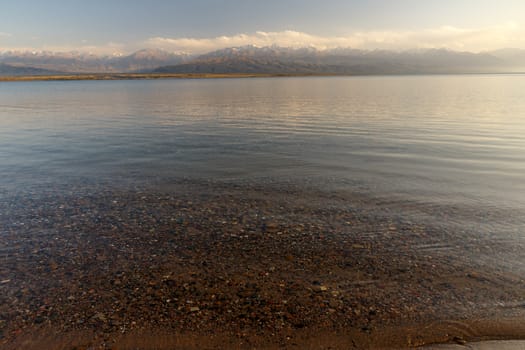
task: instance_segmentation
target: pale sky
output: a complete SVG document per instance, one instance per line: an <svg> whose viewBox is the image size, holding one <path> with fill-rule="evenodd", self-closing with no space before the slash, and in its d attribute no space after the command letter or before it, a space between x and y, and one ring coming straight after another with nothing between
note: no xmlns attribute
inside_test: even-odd
<svg viewBox="0 0 525 350"><path fill-rule="evenodd" d="M226 47L248 45L266 46L271 45L298 47L311 46L321 49L337 47L349 47L361 49L391 49L442 48L474 52L512 47L525 49L525 0L317 0L170 0L0 0L0 51L19 50L81 51L106 54L127 53L144 48L159 48L178 52L201 53Z"/></svg>

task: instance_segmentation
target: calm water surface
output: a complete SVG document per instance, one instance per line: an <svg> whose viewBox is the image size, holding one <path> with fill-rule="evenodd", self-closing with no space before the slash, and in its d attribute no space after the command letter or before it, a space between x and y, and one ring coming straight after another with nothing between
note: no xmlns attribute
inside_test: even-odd
<svg viewBox="0 0 525 350"><path fill-rule="evenodd" d="M448 213L447 220L468 228L478 227L483 233L522 237L525 212L525 75L484 75L480 76L355 77L137 81L28 82L0 83L0 186L6 191L42 184L69 184L88 178L119 183L127 180L144 181L162 177L171 178L183 177L260 183L282 181L361 193L377 198L410 204L432 220L441 221L443 212Z"/></svg>

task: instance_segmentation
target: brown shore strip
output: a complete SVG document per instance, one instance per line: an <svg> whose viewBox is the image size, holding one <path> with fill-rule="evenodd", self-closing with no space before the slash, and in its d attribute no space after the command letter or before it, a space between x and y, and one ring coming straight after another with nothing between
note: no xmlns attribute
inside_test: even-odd
<svg viewBox="0 0 525 350"><path fill-rule="evenodd" d="M163 188L75 186L2 192L0 199L0 349L331 349L399 348L446 342L461 343L474 340L523 338L525 334L523 299L525 284L522 276L500 266L476 260L471 257L496 257L503 255L523 259L523 246L488 242L466 233L448 231L410 220L357 195L309 190L287 186L253 186L199 183L183 181Z"/></svg>
<svg viewBox="0 0 525 350"><path fill-rule="evenodd" d="M365 74L361 73L357 74L327 73L223 73L126 73L76 73L74 74L36 75L28 75L16 76L12 75L0 76L0 82L46 81L87 81L91 80L95 81L106 80L146 80L169 79L207 79L250 78L291 77L339 77L362 76L379 76L376 74ZM390 76L394 75L491 75L503 75L507 74L518 75L524 75L524 72L512 72L508 73L490 72L460 73L445 72L441 73L420 73L398 74L385 74Z"/></svg>
<svg viewBox="0 0 525 350"><path fill-rule="evenodd" d="M167 79L214 79L237 78L253 78L276 77L295 77L318 76L334 76L334 74L301 74L277 73L273 74L253 73L233 73L223 74L201 73L183 73L179 74L163 73L98 73L94 74L75 74L53 75L12 76L0 76L0 81L6 82L27 81L71 81L94 80L144 80Z"/></svg>

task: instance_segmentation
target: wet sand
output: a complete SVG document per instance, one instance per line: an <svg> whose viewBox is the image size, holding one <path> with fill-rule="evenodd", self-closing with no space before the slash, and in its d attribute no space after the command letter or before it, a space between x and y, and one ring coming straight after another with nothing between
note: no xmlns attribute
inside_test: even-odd
<svg viewBox="0 0 525 350"><path fill-rule="evenodd" d="M34 188L0 192L0 349L52 349L287 348L400 348L447 342L460 343L488 339L516 339L525 336L523 321L525 283L521 274L503 266L489 263L502 255L515 259L524 259L523 247L516 243L494 242L469 232L459 232L408 218L386 205L360 195L279 184L254 186L191 181L185 180L162 187L92 185ZM486 260L474 260L474 256L487 256Z"/></svg>
<svg viewBox="0 0 525 350"><path fill-rule="evenodd" d="M467 344L462 345L458 344L454 345L446 344L430 346L424 348L430 350L480 350L520 350L525 349L525 341L521 340L510 340L506 341L492 341L478 342Z"/></svg>

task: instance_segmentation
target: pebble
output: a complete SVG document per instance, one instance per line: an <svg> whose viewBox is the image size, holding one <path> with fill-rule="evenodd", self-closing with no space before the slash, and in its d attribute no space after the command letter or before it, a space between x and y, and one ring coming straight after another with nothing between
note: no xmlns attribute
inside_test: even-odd
<svg viewBox="0 0 525 350"><path fill-rule="evenodd" d="M63 332L84 331L102 332L106 338L126 330L168 325L176 332L214 332L218 329L229 334L255 333L267 336L300 329L328 329L344 333L349 329L375 329L383 325L451 319L464 315L495 317L509 312L509 308L486 308L496 300L502 305L514 305L522 300L525 282L497 271L475 272L478 267L466 255L444 250L416 249L445 241L451 245L476 246L479 250L495 254L496 248L477 241L470 241L468 236L407 222L401 217L394 220L363 208L358 210L353 197L283 189L233 187L227 184L209 186L190 182L166 191L148 189L148 197L133 189L97 188L71 188L66 196L63 188L51 188L29 194L3 198L0 202L1 224L0 246L8 252L0 267L0 327L5 337L30 334L37 322Z"/></svg>
<svg viewBox="0 0 525 350"><path fill-rule="evenodd" d="M107 320L106 316L102 313L101 314L100 312L95 314L94 319L95 319L99 320L103 322L107 322Z"/></svg>

